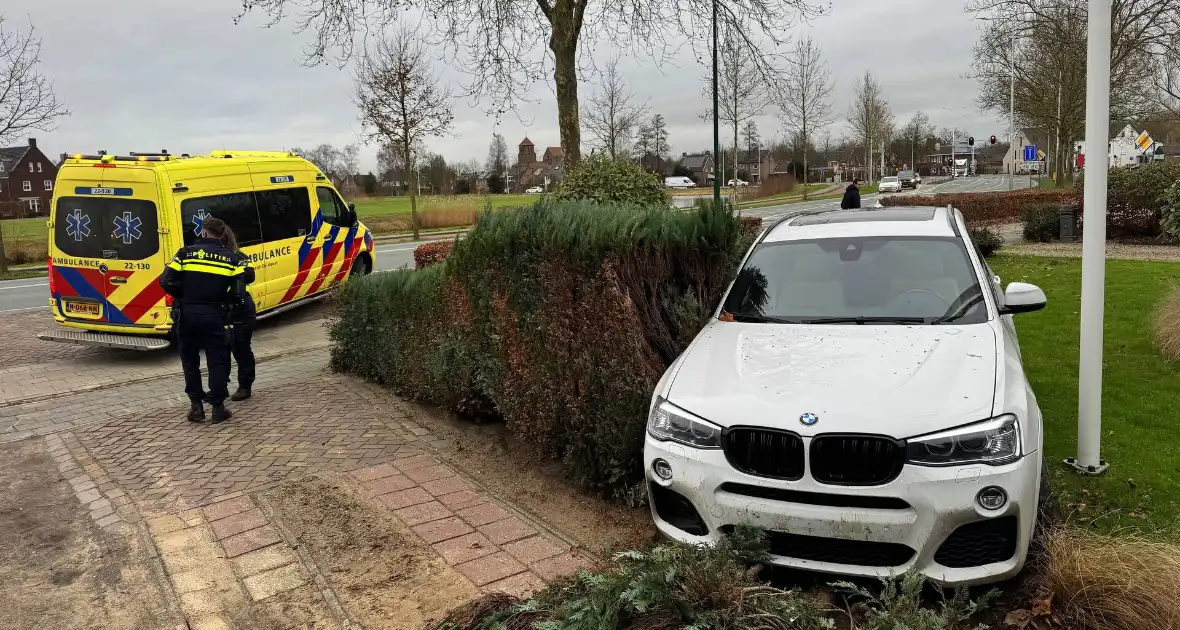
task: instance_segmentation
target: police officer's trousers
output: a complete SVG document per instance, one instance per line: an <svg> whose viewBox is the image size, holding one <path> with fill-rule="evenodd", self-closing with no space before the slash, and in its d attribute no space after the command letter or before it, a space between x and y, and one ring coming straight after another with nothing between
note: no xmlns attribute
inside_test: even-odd
<svg viewBox="0 0 1180 630"><path fill-rule="evenodd" d="M222 404L228 395L227 386L229 368L224 315L220 307L188 307L182 309L178 329L178 337L181 361L185 380L185 392L193 403L199 403L205 400L215 405ZM200 372L200 353L203 349L205 353L209 377L209 387L207 396L204 390Z"/></svg>
<svg viewBox="0 0 1180 630"><path fill-rule="evenodd" d="M256 365L256 359L251 347L252 335L255 324L254 319L248 320L235 320L230 340L230 346L234 362L237 366L237 379L239 388L250 390L255 379ZM229 364L227 363L226 371L228 381Z"/></svg>

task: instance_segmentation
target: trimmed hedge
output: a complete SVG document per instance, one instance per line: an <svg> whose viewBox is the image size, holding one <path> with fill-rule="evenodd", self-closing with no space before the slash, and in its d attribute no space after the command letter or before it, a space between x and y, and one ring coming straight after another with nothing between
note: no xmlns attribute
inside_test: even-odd
<svg viewBox="0 0 1180 630"><path fill-rule="evenodd" d="M1004 241L1001 235L992 229L985 227L975 227L970 230L972 240L984 258L990 258L1003 246Z"/></svg>
<svg viewBox="0 0 1180 630"><path fill-rule="evenodd" d="M885 206L944 206L951 205L960 210L968 223L985 224L994 223L1015 222L1020 220L1025 209L1032 205L1080 205L1080 198L1070 189L1028 189L1009 192L981 193L950 193L930 195L898 196L882 197L880 201Z"/></svg>
<svg viewBox="0 0 1180 630"><path fill-rule="evenodd" d="M376 274L345 285L332 329L332 366L387 385L402 395L443 405L467 414L498 413L510 431L545 455L562 459L569 475L584 486L622 496L640 496L641 454L647 410L655 384L672 361L687 347L717 304L745 248L753 239L727 205L716 209L707 203L687 212L670 212L664 206L642 207L542 200L535 207L502 211L483 218L463 240L457 242L445 262L418 270Z"/></svg>
<svg viewBox="0 0 1180 630"><path fill-rule="evenodd" d="M1035 204L1025 208L1022 218L1023 227L1022 232L1025 240L1045 243L1058 240L1060 236L1061 219L1058 206L1050 204Z"/></svg>
<svg viewBox="0 0 1180 630"><path fill-rule="evenodd" d="M600 203L620 203L646 205L662 205L666 207L669 202L669 196L662 179L644 170L640 165L629 159L612 160L604 156L596 156L586 159L567 171L552 194L559 200L590 200Z"/></svg>
<svg viewBox="0 0 1180 630"><path fill-rule="evenodd" d="M453 245L453 241L440 241L423 244L416 248L413 253L416 268L420 269L430 265L443 262L449 254Z"/></svg>
<svg viewBox="0 0 1180 630"><path fill-rule="evenodd" d="M1161 236L1161 224L1167 204L1167 191L1175 182L1180 181L1180 162L1152 162L1132 168L1111 168L1108 175L1107 234L1109 238L1136 238ZM1074 188L1076 196L1080 199L1084 188L1084 177L1077 180Z"/></svg>

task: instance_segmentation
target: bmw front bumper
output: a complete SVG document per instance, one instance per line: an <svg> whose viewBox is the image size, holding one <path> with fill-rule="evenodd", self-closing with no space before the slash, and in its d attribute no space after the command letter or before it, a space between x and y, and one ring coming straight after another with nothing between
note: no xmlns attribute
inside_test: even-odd
<svg viewBox="0 0 1180 630"><path fill-rule="evenodd" d="M1018 575L1024 565L1037 514L1040 466L1040 453L1027 454L1017 462L1001 466L976 465L937 467L906 465L894 480L877 486L835 486L818 483L807 473L798 481L777 480L743 473L732 468L721 449L704 450L656 440L647 434L644 455L654 520L663 536L689 543L713 543L734 526L749 525L768 531L773 564L833 574L886 577L916 570L935 582L947 586L971 585L999 581ZM1008 498L1000 509L985 510L976 499L984 488L1000 487ZM665 480L652 469L656 460L665 460L672 476Z"/></svg>

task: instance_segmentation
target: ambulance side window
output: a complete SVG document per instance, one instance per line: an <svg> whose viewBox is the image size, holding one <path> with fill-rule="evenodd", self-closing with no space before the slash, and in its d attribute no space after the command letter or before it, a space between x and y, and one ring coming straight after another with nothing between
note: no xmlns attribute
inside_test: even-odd
<svg viewBox="0 0 1180 630"><path fill-rule="evenodd" d="M295 238L303 238L309 235L311 223L311 207L310 196L306 187L298 187L255 191L262 225L263 242L272 242Z"/></svg>
<svg viewBox="0 0 1180 630"><path fill-rule="evenodd" d="M191 245L201 231L201 226L205 218L214 217L222 220L232 229L240 247L262 243L262 237L258 212L253 193L243 192L185 199L180 206L185 227L184 238L185 245Z"/></svg>
<svg viewBox="0 0 1180 630"><path fill-rule="evenodd" d="M334 225L347 227L347 218L349 215L347 206L331 188L323 187L317 187L317 199L319 203L320 211L325 222Z"/></svg>

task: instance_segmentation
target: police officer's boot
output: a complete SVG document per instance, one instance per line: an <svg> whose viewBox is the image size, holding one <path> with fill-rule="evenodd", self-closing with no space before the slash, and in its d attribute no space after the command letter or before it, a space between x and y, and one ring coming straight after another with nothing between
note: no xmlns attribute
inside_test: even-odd
<svg viewBox="0 0 1180 630"><path fill-rule="evenodd" d="M232 417L232 413L222 404L217 404L212 407L212 423L216 424L227 421Z"/></svg>
<svg viewBox="0 0 1180 630"><path fill-rule="evenodd" d="M251 397L252 393L250 387L239 387L230 397L230 401L242 401L247 399Z"/></svg>
<svg viewBox="0 0 1180 630"><path fill-rule="evenodd" d="M192 422L203 422L206 418L203 404L198 401L192 401L190 411L187 416L187 419Z"/></svg>

